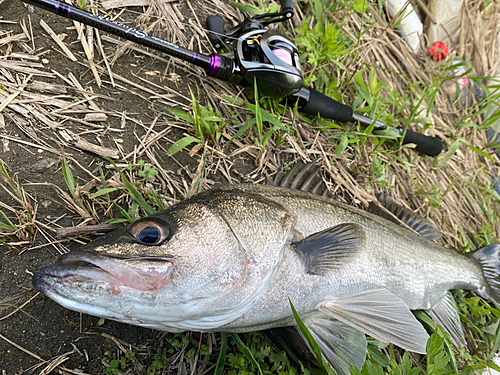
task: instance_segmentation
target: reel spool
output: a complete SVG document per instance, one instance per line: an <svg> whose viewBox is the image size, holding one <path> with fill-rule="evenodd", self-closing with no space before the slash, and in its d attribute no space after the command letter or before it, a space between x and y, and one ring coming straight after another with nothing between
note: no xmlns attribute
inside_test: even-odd
<svg viewBox="0 0 500 375"><path fill-rule="evenodd" d="M275 30L260 29L248 32L241 36L238 40L236 47L236 64L240 69L240 73L249 85L253 85L254 78L256 79L259 91L263 96L283 98L298 92L303 85L303 80L302 73L299 61L299 55L297 47L287 38Z"/></svg>

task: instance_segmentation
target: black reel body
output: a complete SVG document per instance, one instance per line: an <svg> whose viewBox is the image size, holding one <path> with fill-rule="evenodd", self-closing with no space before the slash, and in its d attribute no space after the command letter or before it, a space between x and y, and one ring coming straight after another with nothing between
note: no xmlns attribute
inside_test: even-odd
<svg viewBox="0 0 500 375"><path fill-rule="evenodd" d="M233 75L230 81L247 86L253 86L256 79L259 92L264 96L283 98L298 92L303 85L303 79L299 59L299 53L295 44L288 38L275 29L264 28L271 23L282 22L293 17L293 3L289 0L281 0L282 12L271 14L259 15L251 18L244 14L244 21L235 28L224 34L224 20L218 16L208 16L207 21L207 26L210 31L209 38L213 46L218 50L226 46L233 51L235 61Z"/></svg>

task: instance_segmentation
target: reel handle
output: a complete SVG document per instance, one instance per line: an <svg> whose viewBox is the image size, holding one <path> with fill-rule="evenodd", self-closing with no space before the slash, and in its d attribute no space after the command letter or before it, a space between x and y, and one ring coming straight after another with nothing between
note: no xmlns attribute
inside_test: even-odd
<svg viewBox="0 0 500 375"><path fill-rule="evenodd" d="M207 29L210 31L208 36L211 43L217 50L222 48L223 42L222 44L224 32L224 20L222 17L215 15L209 15L206 20Z"/></svg>

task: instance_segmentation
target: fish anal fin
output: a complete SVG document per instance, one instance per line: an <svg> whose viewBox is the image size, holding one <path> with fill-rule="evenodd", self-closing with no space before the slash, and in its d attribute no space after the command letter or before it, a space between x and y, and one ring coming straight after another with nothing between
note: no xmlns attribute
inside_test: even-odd
<svg viewBox="0 0 500 375"><path fill-rule="evenodd" d="M440 301L440 302L431 309L427 310L427 312L432 319L438 324L442 326L450 335L455 346L467 348L467 345L459 315L454 297L450 292L447 292L445 296Z"/></svg>
<svg viewBox="0 0 500 375"><path fill-rule="evenodd" d="M383 342L392 343L404 349L418 353L425 354L427 341L429 336L423 327L414 316L403 301L397 296L385 289L374 289L360 292L332 300L322 304L319 310L361 331Z"/></svg>
<svg viewBox="0 0 500 375"><path fill-rule="evenodd" d="M385 211L375 203L371 203L368 209L368 211L395 223L400 224L402 222L425 238L431 240L436 240L442 237L441 233L435 225L429 220L412 211L409 209L398 204L387 194L379 194L377 198L380 204L393 215L390 214Z"/></svg>
<svg viewBox="0 0 500 375"><path fill-rule="evenodd" d="M366 242L366 238L364 230L360 225L352 223L340 224L331 228L315 233L292 245L292 246L304 259L306 272L313 274L324 274L336 269L341 266L346 264L347 261L357 255L358 252L365 247Z"/></svg>

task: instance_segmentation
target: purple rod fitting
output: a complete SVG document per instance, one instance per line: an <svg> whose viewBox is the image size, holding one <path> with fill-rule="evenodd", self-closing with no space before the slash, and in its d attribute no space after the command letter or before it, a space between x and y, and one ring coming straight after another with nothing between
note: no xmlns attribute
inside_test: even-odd
<svg viewBox="0 0 500 375"><path fill-rule="evenodd" d="M215 77L219 69L220 65L220 56L217 54L212 54L211 56L210 54L209 65L205 68L206 74L212 77Z"/></svg>

